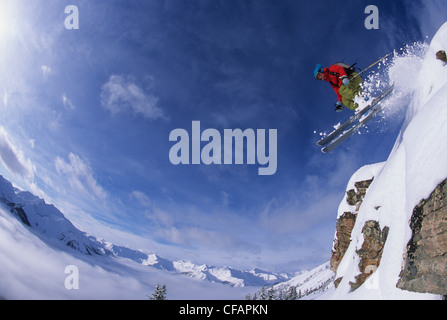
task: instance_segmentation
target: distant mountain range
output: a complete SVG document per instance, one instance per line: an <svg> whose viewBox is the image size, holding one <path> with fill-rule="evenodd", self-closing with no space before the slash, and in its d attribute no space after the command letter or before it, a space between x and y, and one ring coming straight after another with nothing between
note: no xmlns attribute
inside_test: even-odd
<svg viewBox="0 0 447 320"><path fill-rule="evenodd" d="M226 267L210 266L205 264L199 265L184 260L171 261L153 253L148 254L138 250L116 245L89 235L79 230L53 205L47 204L43 200L29 192L20 190L14 187L10 182L0 175L0 204L25 225L31 228L32 232L45 242L64 247L69 254L71 249L89 256L106 256L112 258L117 257L130 259L137 263L162 270L184 274L197 279L218 283L222 283L237 287L250 286L268 286L289 280L295 275L288 273L275 273L262 270L256 268L248 271Z"/></svg>

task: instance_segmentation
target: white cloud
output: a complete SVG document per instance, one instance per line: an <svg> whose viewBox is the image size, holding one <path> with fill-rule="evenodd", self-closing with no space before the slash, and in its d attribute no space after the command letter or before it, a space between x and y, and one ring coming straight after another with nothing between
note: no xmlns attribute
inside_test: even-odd
<svg viewBox="0 0 447 320"><path fill-rule="evenodd" d="M73 190L81 193L88 196L92 195L100 200L104 200L107 198L107 194L105 190L99 185L94 176L92 168L83 160L77 155L70 153L68 162L58 156L55 161L55 168L59 175L63 175L67 178L70 185Z"/></svg>
<svg viewBox="0 0 447 320"><path fill-rule="evenodd" d="M157 229L156 235L172 243L187 247L199 247L203 250L218 250L221 255L224 251L227 254L237 252L241 252L253 254L257 254L261 253L261 246L244 240L239 237L223 231L207 229L206 228L190 226L182 226L178 227L172 226L172 227L161 229Z"/></svg>
<svg viewBox="0 0 447 320"><path fill-rule="evenodd" d="M158 106L158 98L147 92L135 83L131 77L126 77L118 75L111 75L108 82L103 85L101 91L101 103L103 107L107 109L113 114L115 114L129 110L135 114L139 114L148 119L155 119L164 117L162 110Z"/></svg>
<svg viewBox="0 0 447 320"><path fill-rule="evenodd" d="M151 207L151 201L148 196L144 193L136 190L137 191L133 191L131 195L143 206L146 207Z"/></svg>
<svg viewBox="0 0 447 320"><path fill-rule="evenodd" d="M4 106L7 107L8 105L8 92L5 91L3 95L3 97L2 101Z"/></svg>
<svg viewBox="0 0 447 320"><path fill-rule="evenodd" d="M169 227L173 225L174 221L172 214L166 211L156 207L148 196L143 192L136 190L131 193L131 196L136 199L139 203L144 209L145 211L144 213L146 218L148 218L154 224L158 226Z"/></svg>
<svg viewBox="0 0 447 320"><path fill-rule="evenodd" d="M43 78L46 80L50 74L51 75L53 73L52 70L49 66L43 65L41 67L42 75L43 73Z"/></svg>
<svg viewBox="0 0 447 320"><path fill-rule="evenodd" d="M309 231L313 226L324 223L328 221L334 221L332 217L336 214L339 203L343 200L344 192L347 182L360 165L358 158L353 152L342 152L341 150L331 158L322 157L319 153L313 156L309 159L309 172L315 172L306 175L303 181L302 187L290 190L289 193L281 197L271 198L261 211L260 220L260 224L264 227L280 235ZM326 170L331 174L321 174Z"/></svg>
<svg viewBox="0 0 447 320"><path fill-rule="evenodd" d="M64 105L67 109L71 110L75 109L74 105L73 104L69 98L67 97L65 93L62 96L62 101Z"/></svg>
<svg viewBox="0 0 447 320"><path fill-rule="evenodd" d="M312 196L313 200L311 204L303 204L308 201L299 196L286 199L272 199L265 207L261 213L259 223L265 228L281 236L288 234L303 233L309 230L314 226L320 223L324 223L328 219L336 214L336 209L342 198L337 192L326 191L318 196Z"/></svg>
<svg viewBox="0 0 447 320"><path fill-rule="evenodd" d="M25 158L24 153L9 141L6 130L0 125L0 158L3 163L12 173L25 177L31 178L33 177L34 169L32 164L30 160Z"/></svg>

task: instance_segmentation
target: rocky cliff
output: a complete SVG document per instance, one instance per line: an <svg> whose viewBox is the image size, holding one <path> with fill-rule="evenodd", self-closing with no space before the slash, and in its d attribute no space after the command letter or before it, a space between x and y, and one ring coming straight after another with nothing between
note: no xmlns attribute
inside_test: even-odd
<svg viewBox="0 0 447 320"><path fill-rule="evenodd" d="M397 286L402 289L418 292L426 292L447 295L447 178L434 190L428 199L424 199L415 207L410 221L410 225L412 232L412 236L407 245L404 259L404 263Z"/></svg>
<svg viewBox="0 0 447 320"><path fill-rule="evenodd" d="M402 254L403 258L403 265L396 287L407 291L447 295L447 178L435 188L428 199L424 199L415 207L409 224L412 232L411 238L407 244L406 249ZM352 292L357 289L379 268L390 227L381 227L379 221L367 220L360 229L364 240L360 248L355 250L358 272L353 281L348 281ZM344 202L354 210L344 212L337 218L336 231L330 264L332 271L337 272L338 267L352 241L352 234L361 205L373 178L367 180L355 181L355 188L348 190ZM343 277L337 276L334 282L336 288L339 284ZM380 206L374 208L379 211Z"/></svg>
<svg viewBox="0 0 447 320"><path fill-rule="evenodd" d="M348 189L346 196L346 203L355 210L350 211L346 211L337 219L336 230L336 235L334 242L330 264L332 271L336 272L339 265L343 257L351 242L351 233L355 224L356 218L367 189L373 180L374 179L367 179L369 180L358 181L354 183L355 189ZM335 285L337 286L341 279L342 278L336 278Z"/></svg>
<svg viewBox="0 0 447 320"><path fill-rule="evenodd" d="M351 242L351 233L354 227L359 210L368 188L372 182L373 178L365 180L354 182L355 189L348 189L346 196L346 203L350 206L354 208L354 211L346 211L337 219L336 230L336 235L332 252L331 261L331 270L337 273L337 269ZM356 252L360 260L358 267L360 272L355 278L355 281L350 282L351 288L354 290L364 283L367 278L378 268L381 259L384 246L386 241L389 228L385 227L381 230L379 222L372 220L367 220L362 229L364 240L362 246ZM343 277L338 277L333 284L337 287Z"/></svg>

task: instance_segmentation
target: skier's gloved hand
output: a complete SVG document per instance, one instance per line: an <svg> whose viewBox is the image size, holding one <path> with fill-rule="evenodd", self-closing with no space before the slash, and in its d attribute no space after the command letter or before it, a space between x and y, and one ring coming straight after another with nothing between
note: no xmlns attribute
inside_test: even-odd
<svg viewBox="0 0 447 320"><path fill-rule="evenodd" d="M337 101L337 103L335 105L335 111L338 112L342 111L344 107L341 101Z"/></svg>
<svg viewBox="0 0 447 320"><path fill-rule="evenodd" d="M350 82L347 76L343 76L341 77L342 83L344 86L350 85L349 84Z"/></svg>

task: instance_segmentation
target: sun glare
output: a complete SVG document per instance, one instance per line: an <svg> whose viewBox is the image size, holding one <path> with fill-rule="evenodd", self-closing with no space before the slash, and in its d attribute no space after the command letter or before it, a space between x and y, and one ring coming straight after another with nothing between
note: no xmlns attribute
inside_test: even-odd
<svg viewBox="0 0 447 320"><path fill-rule="evenodd" d="M2 0L0 3L0 43L4 43L4 42L12 37L16 34L17 29L16 29L18 21L17 20L16 9L14 1L6 0Z"/></svg>

